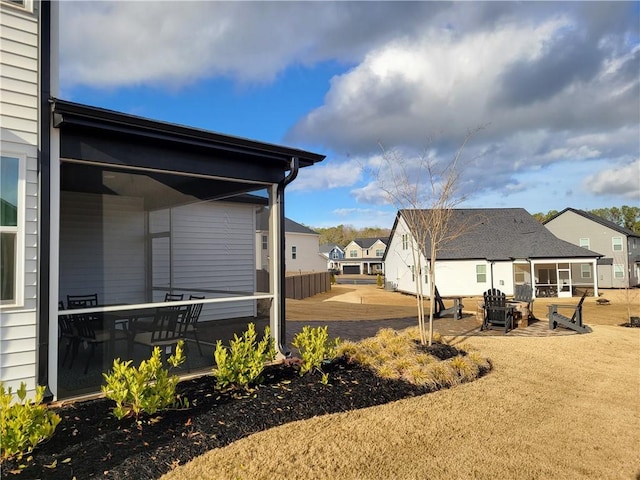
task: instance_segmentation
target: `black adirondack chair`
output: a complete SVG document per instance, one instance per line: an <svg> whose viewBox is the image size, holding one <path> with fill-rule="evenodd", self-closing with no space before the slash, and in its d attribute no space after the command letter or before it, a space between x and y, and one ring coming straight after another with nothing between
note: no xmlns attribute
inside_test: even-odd
<svg viewBox="0 0 640 480"><path fill-rule="evenodd" d="M446 315L453 314L454 319L460 319L462 316L462 310L464 306L460 301L460 299L456 298L454 300L454 305L448 308L445 307L443 300L438 291L437 286L435 288L435 299L434 318L441 318Z"/></svg>
<svg viewBox="0 0 640 480"><path fill-rule="evenodd" d="M554 329L558 326L560 326L571 329L579 333L587 333L591 331L590 327L583 325L582 316L582 306L587 294L588 290L585 291L577 305L553 304L548 305L548 311L549 329ZM572 317L568 317L559 313L557 309L574 309Z"/></svg>
<svg viewBox="0 0 640 480"><path fill-rule="evenodd" d="M506 295L497 289L491 289L483 294L484 302L483 306L484 310L484 316L481 330L492 328L496 326L503 328L505 333L513 329L514 315L514 307L507 304Z"/></svg>

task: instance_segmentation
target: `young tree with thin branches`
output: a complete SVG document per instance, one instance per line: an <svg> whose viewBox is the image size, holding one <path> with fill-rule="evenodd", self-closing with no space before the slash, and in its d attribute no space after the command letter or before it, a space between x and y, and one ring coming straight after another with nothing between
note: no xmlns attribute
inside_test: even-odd
<svg viewBox="0 0 640 480"><path fill-rule="evenodd" d="M432 156L427 149L416 159L407 159L396 150L387 150L380 144L383 154L375 170L369 170L369 174L373 177L389 203L393 204L401 212L410 230L410 248L415 272L413 276L416 287L417 313L421 340L422 345L431 345L433 340L433 321L435 309L435 266L438 253L451 241L461 236L473 226L466 222L451 222L454 208L465 200L465 195L460 192L459 186L462 163L462 154L469 141L481 129L478 128L467 133L452 159L448 161ZM430 301L428 331L426 327L424 304L425 297L422 280L423 262L427 262L429 292L428 297Z"/></svg>

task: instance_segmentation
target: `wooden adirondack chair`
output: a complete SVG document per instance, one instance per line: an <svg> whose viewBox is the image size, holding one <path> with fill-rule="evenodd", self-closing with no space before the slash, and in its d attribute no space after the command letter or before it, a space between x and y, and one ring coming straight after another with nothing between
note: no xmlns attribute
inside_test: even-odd
<svg viewBox="0 0 640 480"><path fill-rule="evenodd" d="M513 330L514 311L514 307L507 304L506 295L497 289L491 289L483 294L484 302L484 318L481 330L489 329L495 326L503 327L506 334L511 328Z"/></svg>
<svg viewBox="0 0 640 480"><path fill-rule="evenodd" d="M444 304L443 299L440 295L436 285L435 290L435 299L434 318L441 318L446 315L452 314L455 320L462 318L462 310L464 306L461 302L459 297L453 297L454 303L452 307L446 308Z"/></svg>
<svg viewBox="0 0 640 480"><path fill-rule="evenodd" d="M588 291L586 290L577 305L553 304L548 305L548 311L549 329L554 329L558 326L562 326L573 330L579 333L587 333L591 331L590 327L583 325L582 316L582 306ZM560 308L569 309L569 308L574 309L573 314L570 318L557 312Z"/></svg>

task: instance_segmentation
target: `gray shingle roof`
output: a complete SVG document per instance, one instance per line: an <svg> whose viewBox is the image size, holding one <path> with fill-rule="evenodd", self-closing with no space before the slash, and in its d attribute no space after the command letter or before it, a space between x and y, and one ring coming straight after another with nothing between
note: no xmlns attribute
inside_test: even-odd
<svg viewBox="0 0 640 480"><path fill-rule="evenodd" d="M386 245L388 244L389 237L374 237L372 238L357 238L353 240L356 243L362 248L366 249L370 248L379 240Z"/></svg>
<svg viewBox="0 0 640 480"><path fill-rule="evenodd" d="M602 225L625 235L635 237L640 237L640 234L623 227L613 222L591 213L582 210L571 208L566 208L543 223L546 224L566 212L569 211L573 212L586 218Z"/></svg>
<svg viewBox="0 0 640 480"><path fill-rule="evenodd" d="M297 233L319 235L318 233L309 228L290 219L285 217L284 227L286 232L291 233ZM264 231L268 230L268 209L265 208L262 212L259 212L256 216L256 229L259 231Z"/></svg>
<svg viewBox="0 0 640 480"><path fill-rule="evenodd" d="M543 225L522 208L496 208L492 209L454 209L451 218L451 225L468 225L468 231L446 244L437 254L440 260L484 259L493 260L560 258L595 258L601 255L557 238ZM430 252L428 241L424 252ZM407 211L401 210L399 214Z"/></svg>

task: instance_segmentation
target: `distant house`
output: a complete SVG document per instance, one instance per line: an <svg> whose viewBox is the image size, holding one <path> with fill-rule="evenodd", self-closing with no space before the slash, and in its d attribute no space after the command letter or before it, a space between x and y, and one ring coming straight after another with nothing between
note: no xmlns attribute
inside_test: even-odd
<svg viewBox="0 0 640 480"><path fill-rule="evenodd" d="M566 208L544 223L545 227L557 237L571 243L600 253L603 257L598 261L597 270L598 284L600 288L621 288L640 285L640 234L627 229L596 215L578 209Z"/></svg>
<svg viewBox="0 0 640 480"><path fill-rule="evenodd" d="M326 272L326 261L320 251L319 240L319 234L311 229L286 217L284 224L285 236L285 248L284 252L285 266L287 272ZM268 225L268 209L262 209L256 215L256 270L266 270L269 264L268 249L269 230Z"/></svg>
<svg viewBox="0 0 640 480"><path fill-rule="evenodd" d="M325 259L327 263L327 270L336 271L340 271L340 261L344 259L345 253L343 249L337 244L329 243L320 246L320 253Z"/></svg>
<svg viewBox="0 0 640 480"><path fill-rule="evenodd" d="M388 238L384 238L377 237L375 238L361 238L351 241L344 249L345 258L339 263L343 274L371 274L384 273L384 266L383 257L387 246Z"/></svg>
<svg viewBox="0 0 640 480"><path fill-rule="evenodd" d="M533 285L536 296L571 297L576 286L592 288L597 294L597 282L594 273L599 254L559 239L522 208L507 208L503 209L454 209L451 221L453 225L468 225L468 231L447 244L437 255L436 270L436 281L439 292L443 295L455 295L470 296L479 295L491 288L497 288L509 295L514 293L515 285L528 283ZM421 281L426 292L428 284L427 265L429 245L422 245L420 251L423 271L417 271L411 247L416 241L414 232L416 227L408 224L406 210L400 210L397 215L384 259L387 284L400 291L416 294L416 277Z"/></svg>

